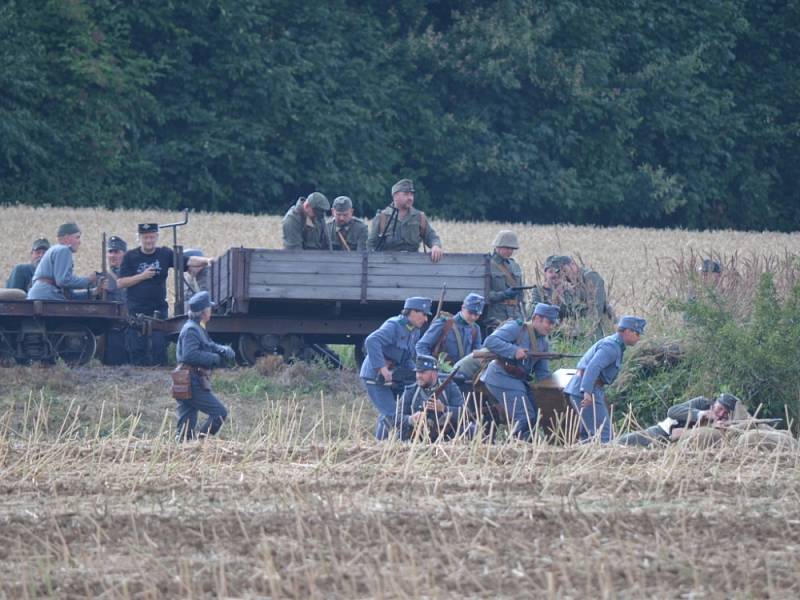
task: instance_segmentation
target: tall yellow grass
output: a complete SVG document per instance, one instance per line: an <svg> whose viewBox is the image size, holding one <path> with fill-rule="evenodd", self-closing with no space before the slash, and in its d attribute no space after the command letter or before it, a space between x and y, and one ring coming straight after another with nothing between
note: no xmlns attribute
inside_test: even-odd
<svg viewBox="0 0 800 600"><path fill-rule="evenodd" d="M433 219L432 224L443 239L445 250L451 252L483 252L491 250L491 242L499 229L512 229L518 234L521 246L516 258L521 264L529 281L535 281L545 258L553 253L574 255L601 273L610 287L617 312L637 312L649 317L659 310L654 294L660 292L658 266L663 261L691 254L739 255L766 256L800 253L800 233L785 234L764 232L660 230L619 227L608 228L561 225L519 225L497 222L456 222ZM66 221L75 221L82 227L84 244L76 257L78 273L99 269L101 232L122 237L135 246L137 222L174 222L181 219L181 213L161 211L42 208L14 206L0 208L0 233L2 241L0 256L0 276L6 277L15 263L26 261L32 240L43 235L54 241L56 226ZM199 247L208 255L220 256L227 248L235 246L281 248L280 216L251 216L235 214L191 213L189 226L179 228L179 239L185 248ZM162 241L171 245L171 233L164 232Z"/></svg>

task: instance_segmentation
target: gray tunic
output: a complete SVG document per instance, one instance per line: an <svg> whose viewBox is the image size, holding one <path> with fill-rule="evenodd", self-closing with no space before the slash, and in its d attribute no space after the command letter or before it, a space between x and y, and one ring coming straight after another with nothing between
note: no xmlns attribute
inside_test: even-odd
<svg viewBox="0 0 800 600"><path fill-rule="evenodd" d="M323 220L310 221L303 211L303 202L301 198L293 207L288 210L282 221L283 247L288 250L329 250L330 246L327 236L327 229Z"/></svg>
<svg viewBox="0 0 800 600"><path fill-rule="evenodd" d="M337 251L349 250L361 252L367 250L368 226L360 219L354 218L347 224L340 227L336 225L334 217L327 220L327 230L332 250ZM342 241L342 237L347 245L347 248Z"/></svg>
<svg viewBox="0 0 800 600"><path fill-rule="evenodd" d="M368 241L369 250L375 250L379 242L383 227L386 229L385 241L382 246L381 251L400 251L417 252L423 242L426 247L438 246L442 248L442 243L438 235L428 221L423 212L411 207L405 217L401 218L398 213L396 220L389 226L389 221L393 210L391 206L378 212L371 223Z"/></svg>
<svg viewBox="0 0 800 600"><path fill-rule="evenodd" d="M86 290L89 286L88 278L75 276L73 272L74 265L71 247L60 244L56 244L48 249L37 266L33 279L34 283L28 293L27 299L44 300L66 300L65 290L69 291L71 297L75 298L86 297L86 292L77 292L77 290ZM48 279L54 281L55 285L41 280Z"/></svg>

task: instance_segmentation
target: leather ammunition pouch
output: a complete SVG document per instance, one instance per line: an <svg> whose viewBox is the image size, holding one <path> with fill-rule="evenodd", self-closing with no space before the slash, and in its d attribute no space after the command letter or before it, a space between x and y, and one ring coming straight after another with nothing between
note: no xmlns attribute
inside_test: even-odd
<svg viewBox="0 0 800 600"><path fill-rule="evenodd" d="M173 398L177 400L188 400L192 398L191 389L191 368L187 365L180 363L171 373L172 382L171 393Z"/></svg>
<svg viewBox="0 0 800 600"><path fill-rule="evenodd" d="M494 359L494 362L504 370L510 375L514 377L523 381L527 381L528 375L527 371L521 367L510 362L505 360L499 359Z"/></svg>

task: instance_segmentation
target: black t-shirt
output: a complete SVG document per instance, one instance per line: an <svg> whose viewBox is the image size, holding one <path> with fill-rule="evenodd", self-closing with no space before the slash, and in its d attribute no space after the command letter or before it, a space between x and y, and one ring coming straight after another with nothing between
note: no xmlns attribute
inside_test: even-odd
<svg viewBox="0 0 800 600"><path fill-rule="evenodd" d="M152 265L156 268L156 276L127 288L127 304L129 313L134 314L140 313L152 316L153 312L157 310L162 312L162 316L166 317L168 313L166 282L169 269L174 267L174 254L172 249L168 247L159 247L151 254L144 254L140 247L125 253L120 269L120 277L128 277L136 275L144 271Z"/></svg>

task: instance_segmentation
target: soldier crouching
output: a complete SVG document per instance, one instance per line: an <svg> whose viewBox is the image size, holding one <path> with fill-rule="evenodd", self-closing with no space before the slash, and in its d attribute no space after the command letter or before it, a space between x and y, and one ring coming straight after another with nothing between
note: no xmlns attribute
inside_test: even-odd
<svg viewBox="0 0 800 600"><path fill-rule="evenodd" d="M211 390L210 379L211 368L220 364L223 358L234 359L234 353L232 348L214 343L210 338L205 328L212 315L211 310L214 305L210 300L208 292L200 292L192 297L189 304L188 318L179 335L176 357L178 362L178 369L188 369L190 373L191 398L177 401L177 440L182 441L217 434L228 414L227 409ZM200 427L196 429L198 411L208 415L207 419Z"/></svg>
<svg viewBox="0 0 800 600"><path fill-rule="evenodd" d="M430 355L417 355L415 363L415 383L405 387L402 399L402 416L400 420L400 435L403 440L411 439L417 430L426 432L429 441L452 439L462 431L472 432L465 419L463 396L455 383L446 380L440 384L437 360Z"/></svg>

